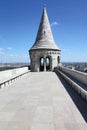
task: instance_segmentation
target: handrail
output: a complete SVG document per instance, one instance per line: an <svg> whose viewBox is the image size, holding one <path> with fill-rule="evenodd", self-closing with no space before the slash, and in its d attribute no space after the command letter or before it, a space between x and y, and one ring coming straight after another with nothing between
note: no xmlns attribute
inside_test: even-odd
<svg viewBox="0 0 87 130"><path fill-rule="evenodd" d="M82 88L81 86L76 83L65 74L59 70L55 70L60 73L63 77L75 90L76 92L77 90L78 94L80 94L83 99L87 102L87 91Z"/></svg>
<svg viewBox="0 0 87 130"><path fill-rule="evenodd" d="M13 82L16 78L17 79L26 74L30 72L28 71L26 72L21 74L9 79L1 83L0 84L0 89L3 84L5 87L7 82L9 84L10 81L12 84L12 80Z"/></svg>
<svg viewBox="0 0 87 130"><path fill-rule="evenodd" d="M79 71L70 69L62 66L59 66L59 70L60 70L65 73L68 74L80 82L86 85L87 87L87 74Z"/></svg>

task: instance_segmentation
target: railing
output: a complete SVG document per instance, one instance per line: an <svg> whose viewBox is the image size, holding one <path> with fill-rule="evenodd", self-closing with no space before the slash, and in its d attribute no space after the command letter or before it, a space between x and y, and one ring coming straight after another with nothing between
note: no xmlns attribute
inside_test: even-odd
<svg viewBox="0 0 87 130"><path fill-rule="evenodd" d="M5 85L9 84L18 79L22 77L20 76L22 76L30 72L28 71L26 72L21 74L7 80L0 83L0 88L2 88L2 86L7 86Z"/></svg>
<svg viewBox="0 0 87 130"><path fill-rule="evenodd" d="M60 70L64 72L65 73L70 74L68 75L72 76L80 82L81 82L86 85L87 85L87 74L82 72L70 69L66 68L67 67L60 66L59 69Z"/></svg>
<svg viewBox="0 0 87 130"><path fill-rule="evenodd" d="M81 96L87 103L87 91L83 88L81 88L83 87L79 85L73 80L63 72L63 69L64 68L65 70L66 68L65 69L64 66L62 69L55 69L55 72L60 74L70 85L71 86L76 90L74 91L77 91L80 96L81 94ZM70 72L72 71L69 72L69 69L66 70L68 70L70 76ZM62 71L61 72L61 70L62 70ZM78 73L78 72L77 71L77 73Z"/></svg>

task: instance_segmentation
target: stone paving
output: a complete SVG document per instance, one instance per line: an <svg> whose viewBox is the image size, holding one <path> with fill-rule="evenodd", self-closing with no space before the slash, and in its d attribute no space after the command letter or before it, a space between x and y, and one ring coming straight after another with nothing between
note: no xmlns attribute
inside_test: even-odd
<svg viewBox="0 0 87 130"><path fill-rule="evenodd" d="M32 72L34 73L29 72L31 73L27 74L20 79L11 84L4 88L0 89L0 130L86 130L87 128L87 124L86 122L79 111L66 90L60 80L54 72L42 72L38 73Z"/></svg>

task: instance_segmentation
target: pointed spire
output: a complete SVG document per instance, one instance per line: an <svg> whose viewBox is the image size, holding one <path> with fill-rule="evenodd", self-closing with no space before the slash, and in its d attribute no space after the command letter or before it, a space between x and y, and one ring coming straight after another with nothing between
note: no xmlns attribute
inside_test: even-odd
<svg viewBox="0 0 87 130"><path fill-rule="evenodd" d="M43 11L43 12L40 24L39 29L37 35L36 42L40 40L46 40L44 41L48 40L46 41L50 40L48 41L53 41L53 38L51 30L50 25L47 14L45 5Z"/></svg>
<svg viewBox="0 0 87 130"><path fill-rule="evenodd" d="M50 25L49 20L47 14L46 8L46 4L44 4L44 6L41 20L38 31L35 43L31 49L44 49L42 48L49 49L55 49L59 50L59 49L55 43L53 37Z"/></svg>
<svg viewBox="0 0 87 130"><path fill-rule="evenodd" d="M46 8L46 0L44 3L44 8Z"/></svg>

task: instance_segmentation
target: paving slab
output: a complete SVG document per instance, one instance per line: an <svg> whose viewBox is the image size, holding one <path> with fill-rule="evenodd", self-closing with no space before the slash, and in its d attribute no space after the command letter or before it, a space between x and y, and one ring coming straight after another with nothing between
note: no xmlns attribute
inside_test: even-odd
<svg viewBox="0 0 87 130"><path fill-rule="evenodd" d="M87 128L87 123L84 119L77 107L73 101L69 94L66 90L63 83L61 81L59 77L53 72L30 72L22 77L18 80L13 83L2 89L0 89L0 130L86 130Z"/></svg>

